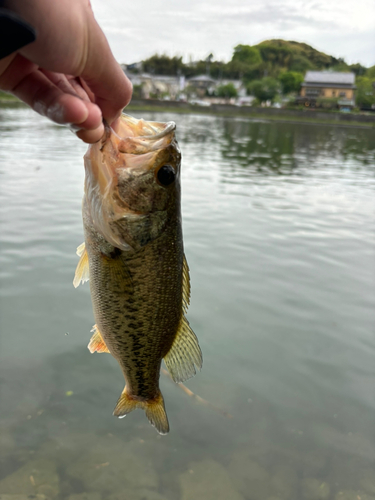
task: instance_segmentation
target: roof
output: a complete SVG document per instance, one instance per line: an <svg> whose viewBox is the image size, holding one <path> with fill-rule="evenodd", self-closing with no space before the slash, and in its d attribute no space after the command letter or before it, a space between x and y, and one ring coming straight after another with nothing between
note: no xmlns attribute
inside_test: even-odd
<svg viewBox="0 0 375 500"><path fill-rule="evenodd" d="M355 74L353 73L336 72L324 71L307 71L305 76L304 83L331 84L350 85L354 85L355 81Z"/></svg>
<svg viewBox="0 0 375 500"><path fill-rule="evenodd" d="M215 82L215 80L206 75L199 75L194 77L193 77L188 80L191 81L202 81L211 82Z"/></svg>

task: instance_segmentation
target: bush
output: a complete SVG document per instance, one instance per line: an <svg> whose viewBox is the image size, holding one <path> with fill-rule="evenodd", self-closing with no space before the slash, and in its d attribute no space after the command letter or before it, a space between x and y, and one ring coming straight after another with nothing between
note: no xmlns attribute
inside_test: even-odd
<svg viewBox="0 0 375 500"><path fill-rule="evenodd" d="M237 97L238 94L236 89L232 83L227 83L229 84L218 86L216 93L218 97L229 98Z"/></svg>
<svg viewBox="0 0 375 500"><path fill-rule="evenodd" d="M260 102L264 102L269 101L273 102L280 89L280 85L279 81L274 78L270 77L265 77L260 80L256 80L248 84L247 89L248 93L255 96Z"/></svg>
<svg viewBox="0 0 375 500"><path fill-rule="evenodd" d="M330 109L337 108L338 106L338 98L328 98L321 97L317 98L316 102L318 106L323 108Z"/></svg>
<svg viewBox="0 0 375 500"><path fill-rule="evenodd" d="M281 74L279 77L282 87L283 94L288 94L292 92L299 92L303 81L304 77L301 73L289 71Z"/></svg>
<svg viewBox="0 0 375 500"><path fill-rule="evenodd" d="M371 108L375 103L375 90L374 86L375 82L373 79L365 77L358 77L356 81L357 90L356 93L356 104L361 108Z"/></svg>

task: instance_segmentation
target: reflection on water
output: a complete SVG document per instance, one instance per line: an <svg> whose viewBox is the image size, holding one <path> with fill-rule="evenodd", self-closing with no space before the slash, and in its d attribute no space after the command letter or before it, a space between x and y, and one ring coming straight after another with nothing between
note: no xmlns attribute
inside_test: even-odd
<svg viewBox="0 0 375 500"><path fill-rule="evenodd" d="M91 355L86 348L93 322L88 286L73 290L72 280L77 260L74 249L82 242L81 203L84 147L67 130L53 125L23 108L0 109L1 287L0 291L1 353L0 494L44 495L47 499L245 500L375 500L375 440L374 235L373 231L375 142L372 130L272 123L195 116L144 114L145 119L175 119L183 157L183 209L185 246L192 277L192 302L188 317L200 340L204 356L204 370L187 384L191 390L219 408L230 413L232 419L188 396L162 374L161 384L171 425L171 434L159 437L139 410L119 421L110 415L124 384L117 364L109 355Z"/></svg>

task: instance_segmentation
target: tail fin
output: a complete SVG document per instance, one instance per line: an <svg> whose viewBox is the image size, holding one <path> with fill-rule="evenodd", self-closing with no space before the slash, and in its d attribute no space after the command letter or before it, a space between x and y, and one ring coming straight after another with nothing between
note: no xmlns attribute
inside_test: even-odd
<svg viewBox="0 0 375 500"><path fill-rule="evenodd" d="M163 396L159 390L157 395L153 399L142 401L138 400L127 394L126 386L118 401L113 413L116 417L122 418L135 409L140 408L144 410L151 425L155 427L158 433L164 435L169 432L169 423L165 409Z"/></svg>

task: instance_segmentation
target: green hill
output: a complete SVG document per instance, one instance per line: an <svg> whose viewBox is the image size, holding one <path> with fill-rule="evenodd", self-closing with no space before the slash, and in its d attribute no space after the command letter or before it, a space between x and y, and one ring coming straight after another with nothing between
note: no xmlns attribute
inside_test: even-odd
<svg viewBox="0 0 375 500"><path fill-rule="evenodd" d="M343 61L319 51L304 43L293 41L287 41L278 39L264 41L255 46L259 51L262 59L264 63L268 64L273 72L284 70L303 72L310 69L324 70L343 62Z"/></svg>
<svg viewBox="0 0 375 500"><path fill-rule="evenodd" d="M308 70L324 70L329 69L337 71L353 71L358 77L366 74L367 69L360 64L347 65L343 59L337 58L319 51L305 43L278 39L270 39L253 46L247 45L238 45L234 48L231 60L227 62L214 60L212 54L206 59L185 64L179 56L172 57L156 54L143 61L143 71L163 75L174 75L179 74L188 77L209 73L210 77L217 78L243 79L246 83L267 76L278 78L285 72L291 72L303 74Z"/></svg>

